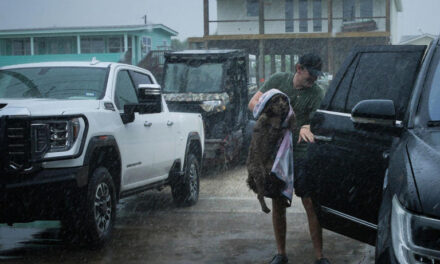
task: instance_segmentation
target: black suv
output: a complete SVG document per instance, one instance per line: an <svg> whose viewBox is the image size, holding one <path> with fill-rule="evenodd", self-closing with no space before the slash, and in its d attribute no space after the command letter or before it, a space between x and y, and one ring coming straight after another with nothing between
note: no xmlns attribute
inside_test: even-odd
<svg viewBox="0 0 440 264"><path fill-rule="evenodd" d="M319 204L319 218L323 227L376 246L376 263L440 263L440 48L438 39L429 46L378 46L357 47L347 58L332 82L320 108L314 116L311 124L316 143L310 145L308 156L311 173L317 181L317 200Z"/></svg>

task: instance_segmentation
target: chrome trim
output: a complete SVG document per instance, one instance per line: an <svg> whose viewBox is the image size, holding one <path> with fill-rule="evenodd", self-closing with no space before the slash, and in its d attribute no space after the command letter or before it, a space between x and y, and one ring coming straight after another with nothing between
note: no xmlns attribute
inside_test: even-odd
<svg viewBox="0 0 440 264"><path fill-rule="evenodd" d="M332 136L327 137L329 136L316 135L315 133L314 138L316 140L326 142L330 142L334 139L333 138Z"/></svg>
<svg viewBox="0 0 440 264"><path fill-rule="evenodd" d="M332 209L324 206L321 206L321 211L322 209L325 213L326 212L330 213L357 223L373 229L377 230L377 225L375 225L371 223L357 218L343 213Z"/></svg>
<svg viewBox="0 0 440 264"><path fill-rule="evenodd" d="M315 112L318 112L326 114L335 115L339 116L352 118L351 113L345 113L341 112L331 111L319 109ZM403 121L401 120L397 120L396 119L395 124L397 127L402 127Z"/></svg>
<svg viewBox="0 0 440 264"><path fill-rule="evenodd" d="M351 118L351 114L350 113L346 113L331 111L318 109L317 112L323 113L327 114L340 116L347 117Z"/></svg>

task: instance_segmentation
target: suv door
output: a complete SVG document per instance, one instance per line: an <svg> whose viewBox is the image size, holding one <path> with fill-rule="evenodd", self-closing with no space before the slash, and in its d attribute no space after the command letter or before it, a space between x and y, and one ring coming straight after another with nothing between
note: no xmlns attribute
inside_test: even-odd
<svg viewBox="0 0 440 264"><path fill-rule="evenodd" d="M389 130L369 130L361 129L352 122L351 115L352 108L361 100L372 99L389 99L394 101L398 124L404 122L407 107L417 72L425 50L425 46L370 46L357 48L348 57L333 81L320 108L314 116L311 125L317 143L310 145L308 155L311 177L317 180L318 187L317 196L320 206L320 223L326 228L365 242L374 243L377 226L377 217L381 199L383 182L388 163L389 150L398 137Z"/></svg>
<svg viewBox="0 0 440 264"><path fill-rule="evenodd" d="M121 123L120 131L118 131L119 139L122 163L125 173L122 179L122 186L133 185L129 187L135 187L138 185L143 185L151 172L153 150L151 147L152 141L151 131L144 114L139 114L136 111L134 121L126 124ZM139 102L137 92L131 77L130 76L128 70L121 70L117 73L114 99L116 107L121 114L124 110L124 104L138 104Z"/></svg>

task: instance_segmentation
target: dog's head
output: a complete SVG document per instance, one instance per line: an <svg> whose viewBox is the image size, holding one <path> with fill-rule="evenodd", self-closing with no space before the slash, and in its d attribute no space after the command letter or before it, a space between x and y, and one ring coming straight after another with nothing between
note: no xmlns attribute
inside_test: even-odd
<svg viewBox="0 0 440 264"><path fill-rule="evenodd" d="M286 96L285 96L281 94L276 94L268 101L263 112L264 112L271 116L277 116L281 117L282 121L288 115L289 111L289 102Z"/></svg>

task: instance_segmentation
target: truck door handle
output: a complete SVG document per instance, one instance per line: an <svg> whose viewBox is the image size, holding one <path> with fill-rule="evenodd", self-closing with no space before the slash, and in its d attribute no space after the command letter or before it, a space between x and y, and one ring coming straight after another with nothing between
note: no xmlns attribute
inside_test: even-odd
<svg viewBox="0 0 440 264"><path fill-rule="evenodd" d="M168 121L167 124L168 126L172 126L173 124L173 122L172 121Z"/></svg>
<svg viewBox="0 0 440 264"><path fill-rule="evenodd" d="M333 137L331 136L327 137L329 136L315 135L314 134L314 139L318 141L329 142L333 141Z"/></svg>
<svg viewBox="0 0 440 264"><path fill-rule="evenodd" d="M144 124L145 127L151 127L152 125L152 123L147 121L145 121Z"/></svg>

